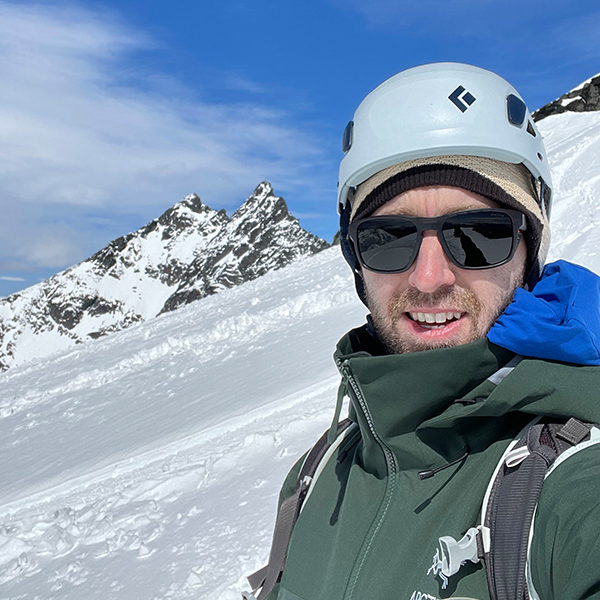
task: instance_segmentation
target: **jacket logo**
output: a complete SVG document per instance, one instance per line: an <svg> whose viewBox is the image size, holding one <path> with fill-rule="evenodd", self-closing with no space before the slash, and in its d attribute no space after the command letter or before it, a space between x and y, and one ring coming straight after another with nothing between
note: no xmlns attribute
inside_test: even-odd
<svg viewBox="0 0 600 600"><path fill-rule="evenodd" d="M462 86L458 86L448 97L454 104L458 108L464 113L471 105L475 102L476 98Z"/></svg>
<svg viewBox="0 0 600 600"><path fill-rule="evenodd" d="M442 581L442 589L446 589L449 581L447 577L443 574L442 570L443 566L443 562L440 556L440 552L438 547L433 558L433 563L427 572L427 575L432 574L435 576L439 576Z"/></svg>
<svg viewBox="0 0 600 600"><path fill-rule="evenodd" d="M429 594L423 593L415 590L412 595L410 600L438 600L438 598Z"/></svg>

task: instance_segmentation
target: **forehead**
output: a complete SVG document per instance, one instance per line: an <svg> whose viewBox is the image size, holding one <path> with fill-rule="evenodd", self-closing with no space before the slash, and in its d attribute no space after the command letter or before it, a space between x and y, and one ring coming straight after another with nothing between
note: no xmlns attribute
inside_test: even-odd
<svg viewBox="0 0 600 600"><path fill-rule="evenodd" d="M412 216L437 216L458 211L488 208L500 208L500 205L478 194L459 188L448 186L429 186L409 190L393 198L373 212L373 215L389 215L394 214Z"/></svg>

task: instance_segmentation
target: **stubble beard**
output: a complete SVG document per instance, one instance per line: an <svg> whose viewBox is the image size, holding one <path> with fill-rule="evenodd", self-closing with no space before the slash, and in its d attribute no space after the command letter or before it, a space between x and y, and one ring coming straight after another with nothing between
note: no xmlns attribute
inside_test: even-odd
<svg viewBox="0 0 600 600"><path fill-rule="evenodd" d="M511 302L517 287L522 287L525 273L521 271L511 277L510 285L502 291L500 287L487 308L473 291L467 289L443 288L432 294L421 293L414 288L394 296L385 307L374 300L366 288L367 302L378 338L387 354L399 354L467 344L485 337L495 322ZM458 338L442 341L425 341L416 339L408 333L402 333L398 326L399 319L404 319L409 308L413 311L420 307L443 306L445 305L468 314L471 320L471 327L467 334Z"/></svg>

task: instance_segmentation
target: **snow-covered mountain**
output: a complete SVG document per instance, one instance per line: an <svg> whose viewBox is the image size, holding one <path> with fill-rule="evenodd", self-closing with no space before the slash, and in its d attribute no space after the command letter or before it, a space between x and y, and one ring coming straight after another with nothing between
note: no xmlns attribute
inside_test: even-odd
<svg viewBox="0 0 600 600"><path fill-rule="evenodd" d="M87 260L21 292L0 300L0 370L51 354L58 350L117 331L212 294L250 280L287 265L298 258L318 252L329 246L327 242L302 229L296 218L290 214L283 198L274 195L271 185L263 181L230 219L224 210L216 211L203 204L197 194L190 195L141 229L115 240Z"/></svg>
<svg viewBox="0 0 600 600"><path fill-rule="evenodd" d="M337 248L330 249L131 328L0 374L0 598L51 600L146 600L150 599L239 600L241 589L248 589L243 577L263 565L267 558L280 485L287 470L327 427L333 415L338 376L331 357L335 342L348 328L362 324L366 310L355 296L352 277ZM568 258L600 273L599 245L595 238L600 222L600 112L556 114L538 123L548 145L555 190L551 259Z"/></svg>
<svg viewBox="0 0 600 600"><path fill-rule="evenodd" d="M560 114L567 112L592 112L600 110L600 73L582 83L556 100L547 104L534 112L532 116L535 121L540 121L548 116Z"/></svg>

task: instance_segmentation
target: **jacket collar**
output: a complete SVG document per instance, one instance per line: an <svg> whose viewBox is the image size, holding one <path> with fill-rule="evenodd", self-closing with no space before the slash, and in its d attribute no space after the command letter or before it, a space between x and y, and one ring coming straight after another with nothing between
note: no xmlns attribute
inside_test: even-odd
<svg viewBox="0 0 600 600"><path fill-rule="evenodd" d="M514 354L483 339L466 345L407 354L385 355L378 353L378 346L366 331L366 326L349 332L339 343L335 355L336 362L347 381L351 403L351 416L358 422L362 435L364 450L363 460L374 471L382 474L381 443L393 453L399 469L423 469L437 466L464 455L466 445L473 449L486 443L480 432L465 423L463 419L497 387L487 379L507 364ZM486 429L486 436L497 438L501 431L511 428L503 419L496 419L496 427Z"/></svg>

